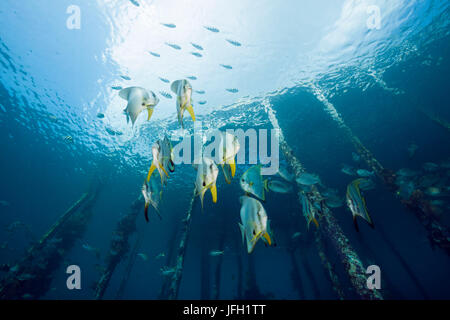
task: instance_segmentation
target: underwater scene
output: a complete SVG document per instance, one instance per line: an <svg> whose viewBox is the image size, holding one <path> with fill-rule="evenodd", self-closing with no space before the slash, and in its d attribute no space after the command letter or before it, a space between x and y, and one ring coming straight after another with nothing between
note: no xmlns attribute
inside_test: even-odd
<svg viewBox="0 0 450 320"><path fill-rule="evenodd" d="M450 2L446 0L83 0L1 0L0 9L0 300L403 300L450 299Z"/></svg>

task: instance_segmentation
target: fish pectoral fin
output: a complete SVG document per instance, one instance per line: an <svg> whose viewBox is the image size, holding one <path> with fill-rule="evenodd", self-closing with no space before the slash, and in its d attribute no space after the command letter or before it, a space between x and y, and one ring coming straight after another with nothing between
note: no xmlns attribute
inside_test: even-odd
<svg viewBox="0 0 450 320"><path fill-rule="evenodd" d="M195 122L196 118L195 120L195 116L194 111L192 105L190 105L186 107L186 109L189 113L193 121Z"/></svg>
<svg viewBox="0 0 450 320"><path fill-rule="evenodd" d="M263 236L266 240L269 246L271 246L272 242L270 236L266 231L263 235Z"/></svg>
<svg viewBox="0 0 450 320"><path fill-rule="evenodd" d="M215 183L211 185L210 189L212 196L213 203L216 203L217 201L217 188Z"/></svg>
<svg viewBox="0 0 450 320"><path fill-rule="evenodd" d="M234 177L235 175L236 169L236 165L234 157L230 159L229 159L227 163L230 165L231 172L231 176Z"/></svg>
<svg viewBox="0 0 450 320"><path fill-rule="evenodd" d="M242 238L242 242L244 245L245 231L243 225L240 223L238 223L241 233Z"/></svg>
<svg viewBox="0 0 450 320"><path fill-rule="evenodd" d="M230 180L226 171L225 166L224 164L221 164L222 169L224 176L225 179L227 184L231 184L231 180Z"/></svg>
<svg viewBox="0 0 450 320"><path fill-rule="evenodd" d="M154 110L154 108L147 108L148 114L148 116L147 121L148 121L150 120Z"/></svg>
<svg viewBox="0 0 450 320"><path fill-rule="evenodd" d="M166 174L167 177L169 177L169 175L165 169L164 166L161 166L162 171Z"/></svg>
<svg viewBox="0 0 450 320"><path fill-rule="evenodd" d="M265 179L264 182L264 188L268 193L269 191L268 183L269 183L268 179Z"/></svg>
<svg viewBox="0 0 450 320"><path fill-rule="evenodd" d="M150 168L149 169L148 175L147 176L147 180L145 181L149 182L150 180L150 178L153 172L156 168L156 167L152 161L152 164Z"/></svg>

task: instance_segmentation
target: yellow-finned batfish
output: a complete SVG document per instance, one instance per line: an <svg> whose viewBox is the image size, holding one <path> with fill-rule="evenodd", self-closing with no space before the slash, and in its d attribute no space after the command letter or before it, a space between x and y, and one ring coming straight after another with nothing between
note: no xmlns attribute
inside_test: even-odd
<svg viewBox="0 0 450 320"><path fill-rule="evenodd" d="M171 89L177 96L176 103L178 120L183 129L183 115L185 110L187 110L191 116L194 122L195 120L195 116L194 111L192 105L192 86L187 80L183 79L184 80L178 80L174 81L171 85Z"/></svg>
<svg viewBox="0 0 450 320"><path fill-rule="evenodd" d="M272 241L269 234L267 230L267 226L268 218L265 210L260 201L256 199L246 196L240 196L241 207L240 214L241 219L241 223L239 223L239 227L241 231L242 241L246 240L247 248L249 255L253 250L257 241L263 236L267 242L267 244L271 245Z"/></svg>
<svg viewBox="0 0 450 320"><path fill-rule="evenodd" d="M217 166L212 159L206 157L202 157L201 163L195 166L197 170L197 175L195 185L196 189L196 193L200 196L202 208L203 208L203 201L204 195L207 189L210 189L212 195L212 199L215 204L217 201L217 193L216 182L218 175L218 170Z"/></svg>
<svg viewBox="0 0 450 320"><path fill-rule="evenodd" d="M236 171L236 167L235 158L240 149L240 145L239 141L237 137L227 132L221 132L222 156L221 164L224 174L227 183L230 184L232 176L233 178ZM225 168L227 164L229 167L231 172L231 179L229 175Z"/></svg>
<svg viewBox="0 0 450 320"><path fill-rule="evenodd" d="M147 176L147 182L149 181L152 174L155 169L157 169L160 175L161 179L161 183L164 185L166 182L166 177L170 177L167 171L168 168L171 173L175 170L173 160L173 149L169 139L166 136L161 140L156 141L152 147L152 157L153 155L152 163Z"/></svg>
<svg viewBox="0 0 450 320"><path fill-rule="evenodd" d="M374 228L374 225L370 216L367 210L365 200L361 194L360 187L360 183L364 181L364 179L357 179L350 183L347 188L346 198L348 207L349 207L352 213L355 228L358 232L359 230L356 219L358 215L359 216L366 220L371 227Z"/></svg>
<svg viewBox="0 0 450 320"><path fill-rule="evenodd" d="M256 165L251 167L241 176L240 183L241 188L246 192L255 196L264 201L265 201L265 190L268 191L268 179L263 180L261 173L261 165Z"/></svg>
<svg viewBox="0 0 450 320"><path fill-rule="evenodd" d="M147 109L148 113L148 117L147 120L150 120L155 106L158 104L159 100L153 92L140 87L130 87L123 89L119 92L119 96L128 102L127 107L123 110L127 117L127 124L131 118L133 126L139 114L144 110Z"/></svg>
<svg viewBox="0 0 450 320"><path fill-rule="evenodd" d="M317 226L315 227L320 227L316 218L316 214L317 210L316 209L306 195L302 192L301 195L301 199L303 214L304 216L307 221L307 226L309 230L310 223L312 222Z"/></svg>
<svg viewBox="0 0 450 320"><path fill-rule="evenodd" d="M145 201L145 207L144 212L146 221L149 221L148 214L148 210L150 203L154 207L160 219L162 219L159 210L159 205L162 198L162 190L161 185L158 178L158 172L154 171L149 181L145 180L141 190Z"/></svg>
<svg viewBox="0 0 450 320"><path fill-rule="evenodd" d="M173 160L174 160L173 147L169 138L165 135L162 141L161 147L162 149L162 164L165 170L165 172L168 172L173 173L175 170L175 166ZM167 185L167 176L165 175L161 175L163 185Z"/></svg>

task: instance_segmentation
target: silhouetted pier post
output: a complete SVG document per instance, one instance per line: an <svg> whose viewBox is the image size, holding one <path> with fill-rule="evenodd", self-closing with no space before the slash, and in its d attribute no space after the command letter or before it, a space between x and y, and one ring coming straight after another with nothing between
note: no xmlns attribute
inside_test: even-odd
<svg viewBox="0 0 450 320"><path fill-rule="evenodd" d="M207 246L208 242L206 241L202 241L201 246L201 258L200 260L201 264L200 268L201 276L201 300L209 300L210 298L210 269L211 261Z"/></svg>
<svg viewBox="0 0 450 320"><path fill-rule="evenodd" d="M174 223L173 231L172 231L170 239L168 243L167 253L164 266L168 266L173 264L173 263L176 247L176 243L178 232L178 225ZM158 296L158 299L167 299L168 293L169 288L171 284L171 278L166 277L163 282L163 284L161 287L160 292Z"/></svg>
<svg viewBox="0 0 450 320"><path fill-rule="evenodd" d="M318 254L324 268L328 276L333 290L336 294L340 300L344 300L345 298L339 279L336 273L325 252L324 240L320 231L315 229L314 233L314 237Z"/></svg>
<svg viewBox="0 0 450 320"><path fill-rule="evenodd" d="M221 275L223 259L223 255L221 255L215 258L217 259L216 263L216 267L214 277L214 281L213 298L214 300L218 300L220 296L221 282ZM224 248L225 241L226 235L224 229L222 229L222 232L220 237L218 250L223 252ZM225 224L220 224L223 225Z"/></svg>
<svg viewBox="0 0 450 320"><path fill-rule="evenodd" d="M135 243L129 256L128 262L125 271L124 275L121 282L115 298L120 300L123 296L125 289L126 286L128 282L134 265L137 258L137 255L141 245L143 237L143 233L139 233L136 239Z"/></svg>
<svg viewBox="0 0 450 320"><path fill-rule="evenodd" d="M359 257L351 245L348 239L343 232L330 209L322 202L322 214L319 215L318 219L320 232L331 242L343 265L355 292L363 299L378 300L382 299L381 294L375 290L368 289L366 284L367 278L363 265ZM274 111L271 105L266 101L264 105L270 121L274 128L278 130L278 136L280 145L280 149L291 168L295 177L298 178L305 170L300 162L295 156L293 151L287 143L280 127ZM313 203L318 199L324 199L314 185L311 192L306 194L309 200ZM301 204L302 191L299 191L298 195ZM299 183L299 190L302 190Z"/></svg>
<svg viewBox="0 0 450 320"><path fill-rule="evenodd" d="M60 217L44 236L34 245L28 250L24 258L17 262L10 270L4 279L0 282L0 299L38 299L44 295L49 289L55 271L59 268L64 257L73 246L77 240L81 238L85 231L88 223L92 215L92 209L99 192L100 184L96 181L91 184L89 192L85 193L65 212Z"/></svg>
<svg viewBox="0 0 450 320"><path fill-rule="evenodd" d="M100 277L95 289L95 299L98 300L102 299L111 279L112 276L117 266L124 258L129 249L129 238L136 230L136 223L137 217L142 208L142 200L140 199L135 200L130 209L130 212L121 218L113 234L113 237L110 244L110 248L106 260L107 265L104 271Z"/></svg>
<svg viewBox="0 0 450 320"><path fill-rule="evenodd" d="M182 222L182 231L179 245L178 247L176 260L173 274L171 275L170 285L168 289L167 300L176 300L178 297L179 289L182 277L185 256L186 254L188 240L191 226L193 205L195 201L196 196L194 191L191 198L185 218Z"/></svg>
<svg viewBox="0 0 450 320"><path fill-rule="evenodd" d="M450 122L449 122L438 115L437 114L425 109L426 108L419 108L417 109L421 112L431 120L440 126L448 130L450 130Z"/></svg>

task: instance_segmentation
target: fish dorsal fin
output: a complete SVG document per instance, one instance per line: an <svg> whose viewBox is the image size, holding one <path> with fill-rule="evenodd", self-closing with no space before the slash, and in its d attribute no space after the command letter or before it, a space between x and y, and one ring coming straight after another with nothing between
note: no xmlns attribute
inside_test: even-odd
<svg viewBox="0 0 450 320"><path fill-rule="evenodd" d="M133 91L134 87L127 87L129 88L125 88L120 91L119 94L120 97L126 100L128 100L129 95L132 89Z"/></svg>
<svg viewBox="0 0 450 320"><path fill-rule="evenodd" d="M174 81L171 85L171 89L173 93L174 92L176 94L178 93L178 89L182 82L182 80L178 80Z"/></svg>

